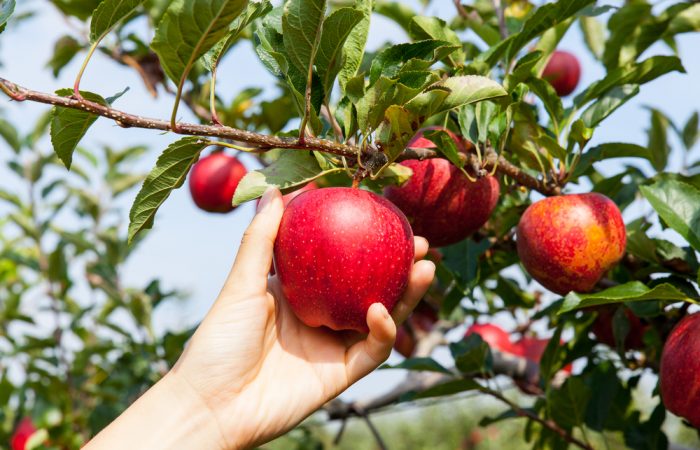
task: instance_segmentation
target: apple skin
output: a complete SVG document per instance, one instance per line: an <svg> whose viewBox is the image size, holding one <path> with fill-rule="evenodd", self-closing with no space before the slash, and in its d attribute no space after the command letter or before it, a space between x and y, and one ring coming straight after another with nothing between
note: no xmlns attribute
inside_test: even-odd
<svg viewBox="0 0 700 450"><path fill-rule="evenodd" d="M438 318L432 307L422 301L416 308L408 319L402 326L398 328L395 341L394 348L398 353L407 358L414 354L417 343L416 338L428 333L431 331ZM417 336L413 335L407 326L407 323L411 326L413 331Z"/></svg>
<svg viewBox="0 0 700 450"><path fill-rule="evenodd" d="M512 345L513 353L514 355L523 357L539 364L548 344L550 340L530 337L524 337ZM570 374L572 373L572 365L570 364L562 368L563 372ZM560 341L561 344L564 344L564 341Z"/></svg>
<svg viewBox="0 0 700 450"><path fill-rule="evenodd" d="M37 430L30 418L24 417L19 423L16 429L11 438L11 442L10 442L12 450L25 450L26 444L29 439Z"/></svg>
<svg viewBox="0 0 700 450"><path fill-rule="evenodd" d="M521 218L517 230L517 246L518 254L525 268L530 275L548 289L563 296L571 291L582 292L589 292L605 273L615 265L624 255L626 244L626 235L625 226L619 209L609 198L597 193L565 195L547 198L529 206Z"/></svg>
<svg viewBox="0 0 700 450"><path fill-rule="evenodd" d="M385 189L384 193L387 198L406 214L415 234L426 238L432 247L439 247L449 245L465 239L486 223L497 203L500 191L498 180L492 176L488 175L474 182L469 180L460 170L445 159L434 158L425 160L409 160L399 163L413 170L411 178L401 187L390 186ZM435 148L435 144L423 137L424 128L408 143L407 148ZM466 142L442 127L434 127L430 129L442 129L450 134L460 150L465 151Z"/></svg>
<svg viewBox="0 0 700 450"><path fill-rule="evenodd" d="M498 326L491 324L474 324L468 328L465 334L465 338L473 334L477 334L481 336L482 340L488 344L491 349L502 352L512 354L514 353L513 344L510 339L510 334Z"/></svg>
<svg viewBox="0 0 700 450"><path fill-rule="evenodd" d="M697 376L700 372L700 313L695 313L687 316L674 327L667 339L662 352L660 372L661 397L666 408L671 412L686 419L694 427L700 429L700 377Z"/></svg>
<svg viewBox="0 0 700 450"><path fill-rule="evenodd" d="M191 194L194 202L202 210L215 213L226 213L233 210L232 201L235 191L241 179L246 175L247 171L245 167L236 157L228 155L222 152L215 152L201 159L195 164L190 173L189 184Z"/></svg>
<svg viewBox="0 0 700 450"><path fill-rule="evenodd" d="M276 273L291 308L302 322L311 327L325 326L335 330L354 330L367 333L366 315L371 304L381 302L390 312L399 300L407 284L414 257L414 241L410 225L401 211L384 198L365 190L348 188L326 188L306 191L289 203L283 215L274 247L274 260Z"/></svg>
<svg viewBox="0 0 700 450"><path fill-rule="evenodd" d="M542 78L546 80L552 85L559 96L566 96L572 93L576 88L579 82L581 73L581 67L577 57L570 52L557 50L553 52L542 74Z"/></svg>
<svg viewBox="0 0 700 450"><path fill-rule="evenodd" d="M615 307L602 307L594 308L598 315L592 326L591 330L598 341L607 345L612 348L616 348L613 326L613 320L615 312ZM649 326L644 324L630 309L625 308L625 313L629 323L630 328L624 343L624 349L629 350L640 349L644 348L643 337Z"/></svg>

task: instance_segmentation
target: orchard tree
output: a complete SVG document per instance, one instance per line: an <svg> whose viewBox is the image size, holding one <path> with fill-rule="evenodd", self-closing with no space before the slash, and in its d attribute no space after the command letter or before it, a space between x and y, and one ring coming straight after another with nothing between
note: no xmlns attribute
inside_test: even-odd
<svg viewBox="0 0 700 450"><path fill-rule="evenodd" d="M309 324L361 330L365 296L377 295L391 307L407 274L391 258L406 253L411 230L434 244L429 256L437 265L437 279L412 318L400 327L397 348L407 359L391 367L409 370L405 381L379 397L325 405L318 417L332 421L361 416L369 423L380 447L386 446L368 416L402 402L474 392L499 400L505 409L481 424L520 420L525 424L522 439L534 448L596 448L610 443L636 449L666 449L670 445L661 425L674 412L690 427L700 427L700 377L697 373L700 329L693 304L700 301L700 158L692 152L699 135L698 112L681 125L651 107L648 146L622 142L589 145L600 123L616 120L615 111L643 90L646 83L684 69L676 49L676 35L700 30L700 4L694 1L654 4L640 0L613 7L594 0L455 2L451 21L421 15L397 0L287 0L283 2L232 0L50 0L78 30L58 40L49 66L56 75L75 57L84 60L72 87L57 86L55 93L34 91L19 80L0 79L0 88L12 101L51 104L51 111L25 136L3 119L0 133L14 153L6 160L15 177L0 190L9 212L2 218L0 333L0 436L17 447L78 448L168 369L189 337L188 331L157 336L152 330L151 311L176 293L161 291L158 279L143 287L125 287L120 281L121 266L156 219L157 210L187 178L195 203L206 211L237 214L233 207L258 198L270 185L289 193L308 190L288 205L275 254L280 279L297 315ZM151 118L118 107L123 92L88 93L79 88L96 51L136 71L151 94L173 97L171 117ZM111 121L124 128L145 128L174 137L145 179L129 166L145 148L84 149L79 144L97 119ZM260 90L250 88L227 100L217 91L219 63L243 40L250 41L261 63L278 80L278 96L262 100ZM338 265L293 260L306 233L338 237L329 247L339 255L362 239L379 255L359 261L339 258ZM563 37L579 26L588 49L605 73L588 86L580 86L580 65L575 55L556 49ZM363 229L346 230L343 223L317 221L301 229L298 220L328 211L373 209L377 203L383 207ZM410 40L365 51L371 20L378 14L395 21ZM642 411L634 399L642 375L661 374L653 411ZM28 16L13 0L0 1L0 29ZM323 304L325 298L308 280L310 269L348 301ZM141 183L127 219L109 204ZM669 135L676 133L683 147L683 168L671 171ZM492 382L495 376L510 378L525 395L506 395ZM247 172L235 156L239 151L254 155L264 168ZM491 322L496 314L511 314L518 328L506 331ZM450 349L450 363L432 358L437 347ZM445 335L468 324L464 338L449 342ZM179 109L188 108L200 122L180 122ZM308 310L303 301L312 297L330 311ZM73 216L72 229L59 225L60 214ZM666 228L678 233L674 243L660 236ZM658 42L664 51L649 57L647 50ZM147 35L133 32L134 23L148 26ZM368 285L342 286L345 276ZM50 134L51 151L40 144L44 133ZM637 158L626 165L611 163L616 158ZM337 308L350 319L334 323ZM52 316L49 327L39 319L47 310ZM313 449L313 436L305 432L302 440Z"/></svg>

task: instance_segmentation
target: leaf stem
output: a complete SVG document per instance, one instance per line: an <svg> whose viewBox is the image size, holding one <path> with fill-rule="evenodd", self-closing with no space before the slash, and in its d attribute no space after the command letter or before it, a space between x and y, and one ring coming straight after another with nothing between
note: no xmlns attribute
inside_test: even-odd
<svg viewBox="0 0 700 450"><path fill-rule="evenodd" d="M78 73L75 80L73 89L74 91L74 95L76 99L83 100L83 98L80 92L80 85L82 77L86 70L87 66L99 44L102 39L98 39L91 45Z"/></svg>

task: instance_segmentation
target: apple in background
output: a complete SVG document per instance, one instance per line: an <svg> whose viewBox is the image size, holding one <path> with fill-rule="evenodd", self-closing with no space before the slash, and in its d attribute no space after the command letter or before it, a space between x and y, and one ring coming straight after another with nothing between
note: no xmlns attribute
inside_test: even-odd
<svg viewBox="0 0 700 450"><path fill-rule="evenodd" d="M598 341L616 349L613 327L613 318L617 308L604 306L593 309L598 313L592 327L592 331ZM645 324L629 309L625 307L624 310L629 323L629 331L625 338L624 347L625 350L631 350L644 348L643 336L649 326Z"/></svg>
<svg viewBox="0 0 700 450"><path fill-rule="evenodd" d="M424 302L420 302L406 322L400 327L397 330L396 338L394 348L399 353L407 359L414 354L417 343L417 339L430 332L438 319L437 315L432 307Z"/></svg>
<svg viewBox="0 0 700 450"><path fill-rule="evenodd" d="M693 427L700 429L700 313L696 313L687 316L676 325L666 340L661 357L660 377L661 395L665 407L671 412L688 420Z"/></svg>
<svg viewBox="0 0 700 450"><path fill-rule="evenodd" d="M542 338L524 337L513 344L513 353L514 355L523 357L539 364L548 344L549 344L550 339ZM572 365L570 364L561 369L564 373L572 374ZM563 340L559 343L564 344Z"/></svg>
<svg viewBox="0 0 700 450"><path fill-rule="evenodd" d="M566 96L572 93L579 83L581 72L580 64L576 56L569 52L557 50L553 52L542 74L542 78L546 80L552 85L559 96Z"/></svg>
<svg viewBox="0 0 700 450"><path fill-rule="evenodd" d="M25 450L26 444L29 439L37 430L34 425L31 419L25 416L19 423L11 438L11 442L10 442L12 450Z"/></svg>
<svg viewBox="0 0 700 450"><path fill-rule="evenodd" d="M274 261L276 273L291 309L304 324L314 327L325 326L335 330L354 330L367 333L366 314L372 303L381 302L390 312L400 298L407 284L414 257L413 233L405 216L392 204L384 198L365 190L348 188L326 188L307 191L290 202L283 215L274 247Z"/></svg>
<svg viewBox="0 0 700 450"><path fill-rule="evenodd" d="M518 254L525 268L530 275L548 289L558 294L564 295L571 291L584 292L590 291L605 273L613 267L624 255L626 244L626 235L625 226L619 209L609 198L597 193L588 193L550 197L530 205L521 218L517 230L517 248Z"/></svg>
<svg viewBox="0 0 700 450"><path fill-rule="evenodd" d="M424 160L409 160L399 163L413 170L413 176L402 187L388 186L383 194L406 214L416 235L425 237L431 246L438 247L449 245L463 240L480 228L489 218L497 203L500 189L498 181L495 177L488 175L474 182L469 180L460 170L445 159L435 158ZM435 144L423 137L420 133L408 144L407 148L434 148ZM464 147L459 138L452 135L459 149Z"/></svg>
<svg viewBox="0 0 700 450"><path fill-rule="evenodd" d="M219 213L226 213L233 210L232 201L235 191L240 181L248 171L236 157L228 155L222 152L215 152L199 160L191 170L189 181L190 192L195 203L199 208L205 211Z"/></svg>
<svg viewBox="0 0 700 450"><path fill-rule="evenodd" d="M483 341L487 343L491 349L502 352L514 354L513 343L511 342L509 333L508 333L498 326L490 324L474 324L468 328L465 334L465 337L475 334L480 335Z"/></svg>

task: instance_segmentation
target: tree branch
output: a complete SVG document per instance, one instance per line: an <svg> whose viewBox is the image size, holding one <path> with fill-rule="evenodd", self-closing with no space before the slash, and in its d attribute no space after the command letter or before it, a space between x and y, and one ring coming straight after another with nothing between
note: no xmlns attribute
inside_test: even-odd
<svg viewBox="0 0 700 450"><path fill-rule="evenodd" d="M220 138L249 143L263 151L275 148L288 149L315 150L347 157L352 160L357 157L358 147L323 139L307 136L303 139L267 135L219 125L205 125L179 122L175 131L169 121L144 117L122 111L99 103L30 90L0 77L0 90L16 101L30 101L84 111L113 120L119 125L126 128L133 127L173 132L177 134ZM560 193L560 187L553 183L533 177L528 174L491 150L487 150L483 168L488 171L495 169L500 173L510 177L520 184L536 190L545 195L556 195ZM406 149L397 160L435 158L442 155L430 149ZM476 155L470 154L464 156L468 168L477 159Z"/></svg>

